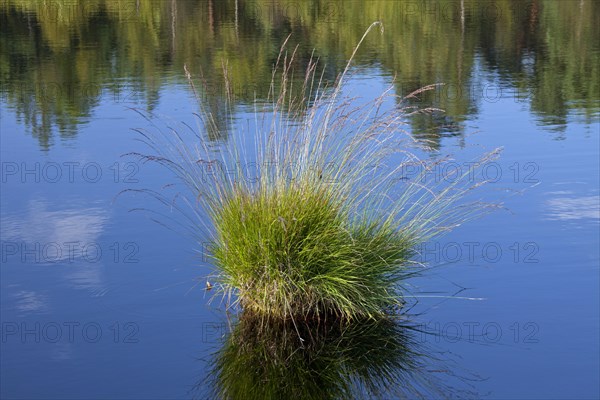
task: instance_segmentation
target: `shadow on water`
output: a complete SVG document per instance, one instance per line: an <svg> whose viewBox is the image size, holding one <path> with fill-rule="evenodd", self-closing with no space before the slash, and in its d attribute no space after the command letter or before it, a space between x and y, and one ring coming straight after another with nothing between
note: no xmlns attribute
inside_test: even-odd
<svg viewBox="0 0 600 400"><path fill-rule="evenodd" d="M208 359L209 374L195 385L192 393L194 398L249 399L341 399L374 398L479 398L472 383L480 378L468 373L455 374L451 357L436 351L424 338L428 334L415 325L409 316L403 315L375 320L356 321L349 324L309 321L268 321L249 312L241 312L229 326L229 331L223 336L221 347Z"/></svg>

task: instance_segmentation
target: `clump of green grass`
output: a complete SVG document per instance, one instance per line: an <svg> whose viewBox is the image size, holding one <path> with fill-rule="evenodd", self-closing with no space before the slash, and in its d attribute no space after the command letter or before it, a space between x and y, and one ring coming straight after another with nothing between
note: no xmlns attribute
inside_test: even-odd
<svg viewBox="0 0 600 400"><path fill-rule="evenodd" d="M273 316L284 317L318 317L326 313L345 318L360 316L376 316L397 303L399 298L393 284L401 279L404 266L412 254L414 235L393 229L389 224L372 221L353 220L350 210L333 188L308 180L306 182L290 184L283 182L254 193L241 188L235 189L212 215L216 230L216 241L212 252L223 277L222 284L237 289L243 308Z"/></svg>
<svg viewBox="0 0 600 400"><path fill-rule="evenodd" d="M172 169L191 189L192 222L211 238L210 254L216 269L216 289L246 310L281 319L319 319L330 316L343 320L380 317L402 304L402 284L420 267L412 260L418 244L477 215L484 208L477 204L456 205L475 185L466 178L468 171L450 181L428 183L422 178L444 161L422 161L410 152L418 145L404 129L410 115L417 112L436 112L430 109L419 110L403 105L406 98L398 98L391 87L374 100L357 104L354 99L343 95L343 88L355 53L368 32L380 23L374 23L366 32L334 85L327 86L318 71L316 59L309 61L300 83L294 76L295 48L289 55L284 44L274 69L270 100L261 106L257 101L253 125L231 136L227 142L214 145L198 133L188 142L181 133L171 129L163 136L164 142L142 131L149 143L161 156L147 157ZM212 114L202 109L202 101L188 72L188 77L201 106L200 118L204 129L213 133L217 128ZM225 171L206 178L206 165L216 163ZM261 170L250 180L244 168L252 163ZM409 166L420 171L416 176L404 176ZM409 95L414 98L429 86ZM397 104L391 107L384 104L388 99ZM175 203L162 199L173 208Z"/></svg>

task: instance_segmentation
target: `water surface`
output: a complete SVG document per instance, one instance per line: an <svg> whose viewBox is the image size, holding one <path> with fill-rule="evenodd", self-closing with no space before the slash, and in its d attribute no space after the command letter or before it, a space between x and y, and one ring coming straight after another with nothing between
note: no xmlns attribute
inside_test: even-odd
<svg viewBox="0 0 600 400"><path fill-rule="evenodd" d="M420 343L454 361L448 369L456 375L474 378L472 393L491 398L598 398L599 355L600 203L600 4L596 1L349 1L342 3L315 1L138 1L36 2L7 0L0 4L1 144L2 177L1 206L1 397L6 398L189 398L199 393L196 386L206 378L210 354L221 346L228 330L224 307L216 301L208 305L204 279L212 269L199 255L201 245L179 231L173 232L131 208L150 208L176 221L181 217L144 195L116 196L126 188L160 188L174 179L165 171L122 155L145 149L130 129L148 124L131 106L159 115L163 120L192 122L198 108L184 75L184 66L205 80L204 103L217 117L218 128L210 137L217 145L237 131L227 120L223 69L225 64L232 84L235 118L240 124L252 115L252 101L266 97L280 46L290 33L288 49L298 45L297 66L319 57L325 80L335 80L367 26L377 19L384 23L384 34L371 33L357 55L346 87L350 94L371 97L393 82L395 93L405 95L427 84L446 83L410 103L446 111L409 120L411 134L431 145L430 158L452 154L461 168L482 152L503 146L502 158L485 169L493 183L481 188L479 195L489 201L503 201L506 209L465 225L421 249L424 262L442 266L414 283L419 302L413 312L422 313L414 322L435 335L418 336ZM430 179L445 179L444 170Z"/></svg>

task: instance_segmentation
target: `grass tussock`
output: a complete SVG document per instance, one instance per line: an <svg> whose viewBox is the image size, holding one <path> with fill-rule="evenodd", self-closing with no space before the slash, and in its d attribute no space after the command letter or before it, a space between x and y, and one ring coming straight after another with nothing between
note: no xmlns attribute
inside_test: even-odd
<svg viewBox="0 0 600 400"><path fill-rule="evenodd" d="M190 141L180 131L168 129L161 138L140 130L146 140L160 155L143 158L161 163L174 171L191 190L188 202L193 211L192 220L211 241L210 252L216 271L216 289L246 310L281 319L319 319L328 315L347 321L382 316L402 304L402 284L420 268L413 260L417 245L478 215L485 208L476 203L459 205L459 201L476 186L467 176L467 171L451 180L428 182L424 178L446 160L421 160L410 151L420 146L404 129L411 114L437 111L412 108L390 88L373 100L363 101L345 95L343 91L353 57L365 36L379 23L374 23L359 42L346 68L329 87L319 72L317 60L311 59L300 75L294 72L296 49L288 50L285 42L275 65L269 101L255 104L254 120L244 127L239 124L236 132L225 142L216 145L194 130ZM204 109L201 95L188 73L191 85L199 101L201 129L213 133L219 129L212 114ZM218 165L221 173L206 174L208 165ZM246 167L255 165L257 173L249 179ZM417 96L429 87L410 94L408 98ZM407 177L408 170L418 172ZM163 200L173 208L174 202ZM231 123L236 125L232 112Z"/></svg>
<svg viewBox="0 0 600 400"><path fill-rule="evenodd" d="M414 235L393 229L389 224L364 221L353 221L348 209L332 188L306 182L301 185L292 185L251 193L238 189L213 216L218 240L213 249L213 255L223 274L223 285L237 289L244 308L279 317L294 316L317 317L325 311L340 317L375 316L398 302L398 294L394 289L394 283L402 277L402 266L408 262L412 251Z"/></svg>

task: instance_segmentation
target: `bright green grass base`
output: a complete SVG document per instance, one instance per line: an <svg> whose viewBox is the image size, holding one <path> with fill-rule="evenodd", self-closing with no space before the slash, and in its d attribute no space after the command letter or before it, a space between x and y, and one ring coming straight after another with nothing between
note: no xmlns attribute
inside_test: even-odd
<svg viewBox="0 0 600 400"><path fill-rule="evenodd" d="M213 216L217 233L217 240L213 252L224 286L235 290L244 309L279 318L317 318L328 315L348 319L380 316L399 303L398 283L402 278L414 243L413 236L376 221L361 221L352 218L331 188L316 183L300 185L274 185L275 189L250 194L242 189L233 191Z"/></svg>

